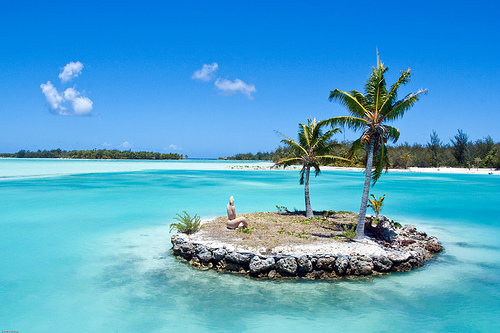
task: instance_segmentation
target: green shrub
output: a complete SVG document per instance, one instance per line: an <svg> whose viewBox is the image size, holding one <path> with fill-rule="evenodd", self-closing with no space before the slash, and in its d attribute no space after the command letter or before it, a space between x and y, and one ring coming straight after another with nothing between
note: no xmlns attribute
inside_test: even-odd
<svg viewBox="0 0 500 333"><path fill-rule="evenodd" d="M347 238L351 240L355 237L357 233L356 230L356 226L354 225L349 227L348 225L344 225L342 226L343 230L342 235Z"/></svg>
<svg viewBox="0 0 500 333"><path fill-rule="evenodd" d="M247 234L251 234L252 232L253 231L249 228L239 229L239 228L235 230L238 232L239 232Z"/></svg>
<svg viewBox="0 0 500 333"><path fill-rule="evenodd" d="M276 205L276 206L278 213L285 213L289 212L287 207L278 205Z"/></svg>
<svg viewBox="0 0 500 333"><path fill-rule="evenodd" d="M176 223L172 223L170 226L170 232L175 229L179 232L187 234L192 234L196 232L200 227L201 218L196 214L192 217L185 211L183 211L183 216L179 215L181 214L175 214L178 216L173 218L178 221L180 222Z"/></svg>

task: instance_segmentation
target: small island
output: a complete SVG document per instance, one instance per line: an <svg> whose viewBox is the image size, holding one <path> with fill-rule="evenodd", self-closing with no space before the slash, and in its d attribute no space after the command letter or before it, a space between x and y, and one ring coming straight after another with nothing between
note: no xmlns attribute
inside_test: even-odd
<svg viewBox="0 0 500 333"><path fill-rule="evenodd" d="M415 226L409 225L403 227L385 216L367 216L365 228L367 237L362 241L356 241L349 238L348 227L355 226L358 213L338 211L315 212L314 218L307 218L300 212L281 211L283 212L261 212L239 215L249 221L250 228L233 230L226 228L227 217L218 217L213 219L202 221L200 230L191 235L180 233L171 236L172 254L196 268L204 270L212 269L222 273L240 274L259 279L278 279L335 280L357 277L382 275L392 272L406 272L421 266L443 249L436 237L429 236L423 231L418 231Z"/></svg>

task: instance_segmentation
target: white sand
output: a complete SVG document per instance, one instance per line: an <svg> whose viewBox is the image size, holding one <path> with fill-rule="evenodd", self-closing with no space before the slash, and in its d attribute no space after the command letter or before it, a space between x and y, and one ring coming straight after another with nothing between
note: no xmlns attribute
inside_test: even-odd
<svg viewBox="0 0 500 333"><path fill-rule="evenodd" d="M489 174L496 175L500 175L500 170L497 170L489 168L478 168L480 169L472 168L471 169L465 168L453 168L449 167L431 168L426 168L410 167L407 169L389 169L389 172L408 172L431 173L456 174L478 174L485 175ZM363 172L366 170L363 168L347 167L338 167L324 166L320 168L323 170L336 171L356 171ZM300 166L287 167L290 169L300 169Z"/></svg>

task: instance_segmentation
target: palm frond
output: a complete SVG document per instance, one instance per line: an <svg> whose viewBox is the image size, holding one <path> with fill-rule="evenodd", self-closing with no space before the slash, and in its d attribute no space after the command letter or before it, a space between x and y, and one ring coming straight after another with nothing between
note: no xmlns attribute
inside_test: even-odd
<svg viewBox="0 0 500 333"><path fill-rule="evenodd" d="M366 98L360 101L349 92L341 91L337 89L331 92L329 98L330 101L338 101L342 105L346 106L349 111L352 114L357 117L362 117L367 111L364 105L366 102ZM358 96L356 91L352 91Z"/></svg>
<svg viewBox="0 0 500 333"><path fill-rule="evenodd" d="M280 132L275 130L275 132L286 138L284 139L282 139L281 142L297 150L302 151L307 154L307 151L299 144L289 137L284 134Z"/></svg>
<svg viewBox="0 0 500 333"><path fill-rule="evenodd" d="M389 159L387 153L387 147L383 143L377 152L374 159L374 166L375 168L372 173L372 186L374 186L377 181L380 177L385 168L386 173L388 171L389 163Z"/></svg>
<svg viewBox="0 0 500 333"><path fill-rule="evenodd" d="M388 113L384 115L384 120L390 121L398 119L402 117L406 111L410 109L420 98L423 95L427 94L428 90L424 90L420 89L417 93L412 93L408 94L405 98L395 103L395 104Z"/></svg>
<svg viewBox="0 0 500 333"><path fill-rule="evenodd" d="M365 149L365 145L362 141L362 138L359 138L353 142L349 150L348 157L349 159L353 159L354 156L361 150Z"/></svg>
<svg viewBox="0 0 500 333"><path fill-rule="evenodd" d="M291 157L293 158L289 158L283 159L275 163L275 166L281 166L285 167L293 165L301 164L303 161L303 159L299 157Z"/></svg>
<svg viewBox="0 0 500 333"><path fill-rule="evenodd" d="M329 155L324 155L320 156L316 156L316 158L322 162L322 163L331 161L332 162L338 160L347 161L347 162L351 161L350 159L337 156Z"/></svg>
<svg viewBox="0 0 500 333"><path fill-rule="evenodd" d="M396 143L399 138L400 134L399 130L391 126L386 125L384 126L385 132L385 137L386 139L390 139L393 143Z"/></svg>
<svg viewBox="0 0 500 333"><path fill-rule="evenodd" d="M362 118L357 117L345 116L338 116L340 117L336 117L328 119L324 121L327 125L328 124L333 127L337 126L346 127L355 131L362 129L363 129L369 124L367 120Z"/></svg>
<svg viewBox="0 0 500 333"><path fill-rule="evenodd" d="M387 94L386 84L385 81L384 74L388 69L388 67L383 68L383 64L379 63L377 66L372 68L372 72L365 85L365 94L366 98L370 105L370 110L373 112L378 112L383 103Z"/></svg>
<svg viewBox="0 0 500 333"><path fill-rule="evenodd" d="M410 82L411 78L410 68L405 71L401 71L401 74L397 81L392 85L383 104L380 109L382 115L386 115L391 110L395 103L396 103L398 94L397 94L399 87L406 84Z"/></svg>
<svg viewBox="0 0 500 333"><path fill-rule="evenodd" d="M300 123L299 125L298 138L300 146L303 148L307 154L307 150L311 147L311 134L312 134L310 130L312 129L310 125L310 122L308 125Z"/></svg>
<svg viewBox="0 0 500 333"><path fill-rule="evenodd" d="M299 181L300 185L303 185L305 180L305 175L307 168L308 167L304 164L302 167L301 171L300 172L300 179Z"/></svg>

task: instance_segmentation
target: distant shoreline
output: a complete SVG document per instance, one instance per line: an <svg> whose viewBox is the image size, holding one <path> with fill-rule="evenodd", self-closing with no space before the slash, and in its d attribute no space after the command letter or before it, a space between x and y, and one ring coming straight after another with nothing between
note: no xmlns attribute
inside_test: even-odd
<svg viewBox="0 0 500 333"><path fill-rule="evenodd" d="M480 169L472 168L471 169L465 168L443 167L436 168L434 167L424 168L426 167L410 167L406 169L389 169L388 172L398 172L421 173L430 173L453 174L466 174L489 175L500 175L500 170L496 170L492 168L478 168ZM355 171L364 172L366 168L350 167L322 166L321 169L323 171ZM268 169L260 166L250 166L246 168L243 166L238 166L236 167L232 167L232 169L252 169L261 170ZM286 168L290 170L300 169L300 166L290 166ZM237 161L240 162L248 162L246 161Z"/></svg>
<svg viewBox="0 0 500 333"><path fill-rule="evenodd" d="M427 168L423 167L410 167L406 169L389 169L389 172L398 172L421 173L432 173L455 174L477 174L486 175L490 174L495 175L500 175L500 170L496 170L492 168L478 168L480 169L472 168L471 169L465 168L442 167L438 168L432 167ZM333 170L331 171L340 170L361 171L365 171L365 168L343 167L331 167L327 166L322 168L322 170Z"/></svg>

